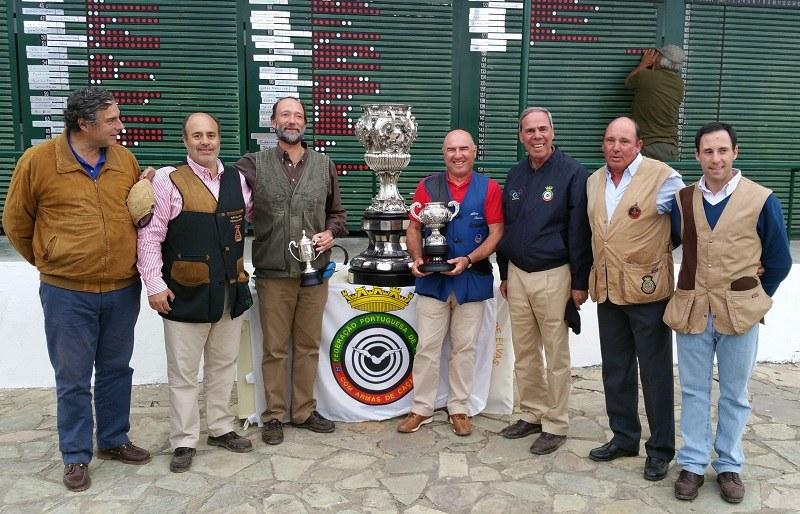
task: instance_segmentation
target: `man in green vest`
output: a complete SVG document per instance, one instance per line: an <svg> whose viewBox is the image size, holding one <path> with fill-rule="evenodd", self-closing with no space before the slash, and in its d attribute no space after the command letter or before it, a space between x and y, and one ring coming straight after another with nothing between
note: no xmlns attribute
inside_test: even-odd
<svg viewBox="0 0 800 514"><path fill-rule="evenodd" d="M676 457L681 471L674 485L674 495L683 501L696 499L709 463L712 443L718 458L711 463L716 472L722 498L729 503L741 503L746 490L739 474L744 461L742 438L750 412L747 387L757 356L759 324L772 305L772 296L791 269L792 263L782 208L773 192L742 176L732 165L738 154L736 131L726 123L712 122L699 129L695 137L696 156L704 173L698 182L678 192L672 211L672 236L674 241L683 243L683 257L676 290L665 311L664 321L676 331L678 365L681 388L681 429L683 444ZM718 365L719 394L716 436L712 439L711 418L712 380L715 357Z"/></svg>
<svg viewBox="0 0 800 514"><path fill-rule="evenodd" d="M639 128L639 135L645 143L640 153L646 157L664 161L674 161L679 159L678 134L678 115L684 92L684 84L680 73L682 64L685 60L685 52L675 45L666 45L658 50L650 49L645 51L638 66L630 72L625 81L625 87L634 90L631 115Z"/></svg>
<svg viewBox="0 0 800 514"><path fill-rule="evenodd" d="M313 391L317 370L322 318L328 294L327 283L301 288L301 273L303 266L291 256L288 247L291 241L300 242L303 231L311 237L319 255L311 264L318 270L326 267L335 238L346 235L346 214L341 201L335 164L328 157L309 148L303 140L306 123L306 112L303 104L296 98L286 97L278 100L273 106L271 124L278 138L277 147L246 155L235 164L251 184L254 195L254 230L253 255L263 340L262 375L268 409L261 415L265 424L261 435L265 443L274 445L283 442L283 420L288 413L294 426L320 433L334 432L334 423L317 413ZM291 336L291 395L288 403L286 388L289 347Z"/></svg>

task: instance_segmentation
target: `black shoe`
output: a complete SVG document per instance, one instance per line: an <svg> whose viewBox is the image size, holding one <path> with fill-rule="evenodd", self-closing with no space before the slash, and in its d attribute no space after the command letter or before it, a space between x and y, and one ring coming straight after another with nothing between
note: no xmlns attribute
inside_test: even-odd
<svg viewBox="0 0 800 514"><path fill-rule="evenodd" d="M519 419L513 424L506 427L500 431L500 435L509 439L515 439L525 437L529 435L542 432L542 425L539 423L530 423L521 419Z"/></svg>
<svg viewBox="0 0 800 514"><path fill-rule="evenodd" d="M651 481L659 481L665 478L667 474L669 466L669 462L667 460L655 457L647 457L645 463L643 475L646 480Z"/></svg>
<svg viewBox="0 0 800 514"><path fill-rule="evenodd" d="M252 451L253 448L250 440L239 435L232 431L218 437L209 436L207 442L208 445L222 447L230 451L238 453L246 453Z"/></svg>
<svg viewBox="0 0 800 514"><path fill-rule="evenodd" d="M179 447L174 450L170 465L170 471L174 473L180 473L188 471L191 466L193 457L196 451L194 448L184 447Z"/></svg>
<svg viewBox="0 0 800 514"><path fill-rule="evenodd" d="M302 423L294 424L297 428L303 428L319 433L331 433L335 431L335 424L331 421L321 416L317 411L313 411L311 415Z"/></svg>
<svg viewBox="0 0 800 514"><path fill-rule="evenodd" d="M282 424L278 419L271 419L262 427L262 441L269 445L277 445L282 443L284 439Z"/></svg>
<svg viewBox="0 0 800 514"><path fill-rule="evenodd" d="M592 460L601 462L606 461L611 461L621 457L627 457L638 456L639 452L638 449L634 450L627 450L618 446L614 442L609 442L599 447L591 450L588 457Z"/></svg>

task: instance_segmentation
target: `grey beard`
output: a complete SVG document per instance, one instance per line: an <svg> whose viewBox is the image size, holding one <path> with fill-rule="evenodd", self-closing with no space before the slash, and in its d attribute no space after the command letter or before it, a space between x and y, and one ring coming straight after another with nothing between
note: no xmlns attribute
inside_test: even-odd
<svg viewBox="0 0 800 514"><path fill-rule="evenodd" d="M288 144L295 144L303 140L304 134L304 129L297 134L292 133L288 135L282 128L278 127L275 130L278 139Z"/></svg>

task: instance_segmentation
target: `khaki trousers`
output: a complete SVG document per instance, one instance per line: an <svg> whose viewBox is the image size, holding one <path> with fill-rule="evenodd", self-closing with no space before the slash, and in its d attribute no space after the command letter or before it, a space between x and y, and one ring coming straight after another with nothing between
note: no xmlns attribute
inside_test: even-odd
<svg viewBox="0 0 800 514"><path fill-rule="evenodd" d="M262 415L263 422L275 419L283 422L287 412L286 390L288 366L289 343L292 349L291 368L291 421L296 424L306 421L316 407L313 392L317 371L322 319L328 294L328 282L316 286L300 287L300 278L256 278L256 288L258 294L263 346L262 373L267 409Z"/></svg>
<svg viewBox="0 0 800 514"><path fill-rule="evenodd" d="M515 375L520 398L520 418L530 423L542 423L542 431L557 435L566 435L568 430L568 401L571 377L568 326L564 318L566 302L571 296L571 278L569 264L545 271L526 273L509 262L507 290L515 358Z"/></svg>
<svg viewBox="0 0 800 514"><path fill-rule="evenodd" d="M419 339L414 357L412 374L414 387L414 398L411 411L426 417L433 414L439 382L440 363L443 341L449 330L451 345L448 376L449 390L447 405L449 414L468 413L467 403L472 390L474 375L475 345L484 309L484 302L471 302L460 305L456 302L455 296L451 294L446 302L420 295L417 296L416 310Z"/></svg>
<svg viewBox="0 0 800 514"><path fill-rule="evenodd" d="M196 448L199 439L200 421L198 398L198 374L201 356L204 360L203 377L208 435L217 437L234 430L234 417L230 402L232 389L236 374L236 366L241 338L242 316L230 319L230 312L227 308L220 321L213 323L187 323L163 319L164 327L170 402L171 431L169 440L172 450L178 447Z"/></svg>

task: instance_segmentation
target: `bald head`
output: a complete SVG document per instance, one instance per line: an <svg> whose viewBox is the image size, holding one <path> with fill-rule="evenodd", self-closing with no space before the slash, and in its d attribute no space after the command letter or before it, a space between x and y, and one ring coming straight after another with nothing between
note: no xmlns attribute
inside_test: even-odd
<svg viewBox="0 0 800 514"><path fill-rule="evenodd" d="M610 129L614 129L633 130L633 137L637 140L639 139L638 132L639 128L637 123L630 117L623 116L615 119L610 122L606 129L606 134Z"/></svg>
<svg viewBox="0 0 800 514"><path fill-rule="evenodd" d="M604 137L603 144L603 151L608 169L612 174L618 174L623 172L636 158L641 150L643 144L638 135L638 127L632 119L627 117L621 117L614 120L607 126Z"/></svg>
<svg viewBox="0 0 800 514"><path fill-rule="evenodd" d="M477 153L477 149L473 139L469 132L459 129L455 129L447 133L444 139L442 150L444 159L448 174L453 178L459 179L467 177L471 173Z"/></svg>

